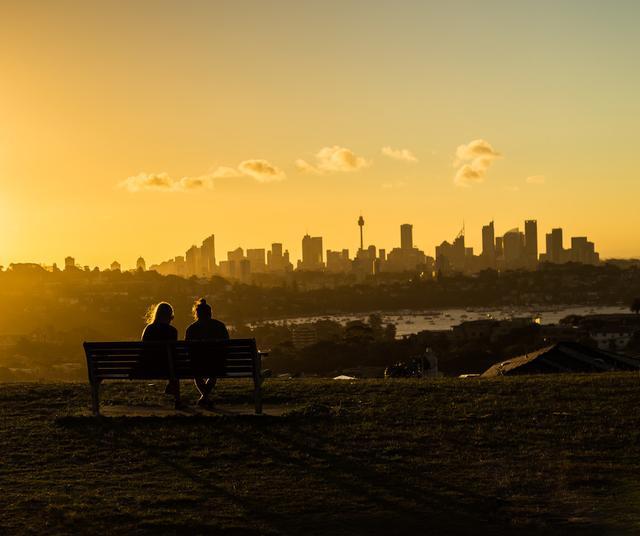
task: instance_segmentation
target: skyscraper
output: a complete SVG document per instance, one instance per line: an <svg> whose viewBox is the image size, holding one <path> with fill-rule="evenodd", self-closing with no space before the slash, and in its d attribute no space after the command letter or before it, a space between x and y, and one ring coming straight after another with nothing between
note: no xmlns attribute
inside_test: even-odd
<svg viewBox="0 0 640 536"><path fill-rule="evenodd" d="M270 251L267 252L267 266L269 272L287 272L292 271L293 267L289 260L289 255L288 251L283 251L283 245L280 243L273 243Z"/></svg>
<svg viewBox="0 0 640 536"><path fill-rule="evenodd" d="M201 262L200 255L201 254L200 249L194 245L188 249L185 254L186 262L186 274L188 278L195 275L200 275L199 271Z"/></svg>
<svg viewBox="0 0 640 536"><path fill-rule="evenodd" d="M412 229L412 224L403 224L400 226L401 242L401 249L406 250L413 248Z"/></svg>
<svg viewBox="0 0 640 536"><path fill-rule="evenodd" d="M266 255L265 249L261 248L259 249L247 249L246 256L250 263L250 267L251 273L262 273L266 271L265 255Z"/></svg>
<svg viewBox="0 0 640 536"><path fill-rule="evenodd" d="M554 263L560 263L564 262L563 236L563 232L562 228L554 228L550 233L546 235L547 261Z"/></svg>
<svg viewBox="0 0 640 536"><path fill-rule="evenodd" d="M527 263L531 266L535 266L538 258L538 248L537 225L537 220L525 220L525 256L527 259Z"/></svg>
<svg viewBox="0 0 640 536"><path fill-rule="evenodd" d="M526 263L524 252L525 246L525 235L516 228L507 232L503 237L504 259L505 268L513 269L518 268L522 268Z"/></svg>
<svg viewBox="0 0 640 536"><path fill-rule="evenodd" d="M303 237L302 244L302 260L299 266L302 270L319 271L323 269L323 252L322 237L312 237L308 234Z"/></svg>
<svg viewBox="0 0 640 536"><path fill-rule="evenodd" d="M494 223L492 220L490 223L482 227L482 256L484 257L484 261L485 266L492 267L495 265L496 255L495 236Z"/></svg>
<svg viewBox="0 0 640 536"><path fill-rule="evenodd" d="M216 270L215 243L215 235L211 235L204 240L203 240L201 248L201 270L203 275L210 276L214 274Z"/></svg>

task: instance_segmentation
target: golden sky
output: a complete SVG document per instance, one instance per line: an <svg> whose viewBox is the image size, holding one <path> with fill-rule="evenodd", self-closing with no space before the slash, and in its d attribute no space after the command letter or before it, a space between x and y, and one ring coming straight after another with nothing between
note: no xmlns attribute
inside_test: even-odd
<svg viewBox="0 0 640 536"><path fill-rule="evenodd" d="M0 1L0 264L30 261L61 264L65 255L74 255L81 264L105 266L115 259L130 268L140 254L151 264L179 254L211 233L216 235L218 259L235 247L265 247L278 240L297 258L303 234L323 235L325 249L358 248L357 215L365 215L365 242L389 249L399 244L399 224L413 222L415 243L433 256L436 243L455 237L464 219L468 243L479 250L481 225L494 218L499 235L531 218L538 219L541 245L550 227L564 226L566 235L588 235L603 256L639 256L640 191L635 144L639 117L640 71L640 3L633 1L503 1L475 2L379 1L170 1L38 2Z"/></svg>

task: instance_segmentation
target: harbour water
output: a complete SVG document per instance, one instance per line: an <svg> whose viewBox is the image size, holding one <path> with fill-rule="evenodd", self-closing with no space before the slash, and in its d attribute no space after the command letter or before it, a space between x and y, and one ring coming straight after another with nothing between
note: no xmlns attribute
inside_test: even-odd
<svg viewBox="0 0 640 536"><path fill-rule="evenodd" d="M396 325L398 336L406 335L426 330L447 330L464 321L484 319L494 319L498 320L519 317L533 317L538 318L541 324L553 324L570 315L584 315L626 313L630 312L627 306L563 306L531 308L513 308L509 307L498 309L480 308L476 309L470 308L448 309L421 311L401 311L387 312L375 311L359 314L331 315L288 318L271 321L271 323L280 324L284 323L295 324L314 322L320 320L331 320L345 324L350 321L357 320L366 321L369 315L373 313L380 314L385 325L391 323Z"/></svg>

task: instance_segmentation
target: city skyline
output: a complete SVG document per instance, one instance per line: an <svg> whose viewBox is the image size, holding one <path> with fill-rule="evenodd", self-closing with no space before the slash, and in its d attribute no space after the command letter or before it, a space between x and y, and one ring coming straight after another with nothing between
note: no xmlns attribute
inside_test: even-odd
<svg viewBox="0 0 640 536"><path fill-rule="evenodd" d="M201 245L193 244L183 253L157 263L148 263L142 255L135 260L135 269L151 269L161 273L186 276L196 275L206 277L217 275L233 279L246 279L249 275L262 273L285 274L294 270L370 275L383 272L397 273L421 270L426 273L447 272L475 273L485 269L535 269L539 262L597 264L602 260L593 242L583 235L564 235L564 229L560 227L539 231L537 219L524 220L523 232L519 227L509 228L503 233L497 233L494 220L481 227L481 247L476 249L468 243L465 223L453 240L446 239L423 252L414 241L413 224L405 223L399 226L398 242L390 247L382 247L378 244L363 242L365 221L361 213L358 219L359 247L355 249L341 247L335 250L325 246L323 237L306 234L301 238L302 252L299 258L292 257L288 247L281 242L271 242L270 247L247 248L242 245L224 253L216 252L216 236L213 234L203 239ZM92 268L77 261L75 257L67 256L64 262L65 268ZM117 259L108 264L110 270L120 270L122 265ZM545 244L545 251L539 246ZM124 270L130 269L125 263Z"/></svg>
<svg viewBox="0 0 640 536"><path fill-rule="evenodd" d="M600 2L493 2L479 11L474 3L414 2L327 2L320 4L283 1L277 10L259 1L197 3L185 10L179 3L35 3L28 1L1 4L0 61L0 263L38 261L52 263L72 250L91 265L107 266L114 258L134 259L142 253L153 264L183 249L184 236L200 236L215 228L221 252L233 249L235 242L257 247L278 238L296 259L300 254L299 231L323 235L326 246L357 248L357 237L347 245L342 234L356 211L366 214L368 234L381 244L395 244L395 225L412 221L422 247L458 231L462 218L475 229L489 221L519 221L519 215L535 213L540 227L578 229L602 246L602 257L640 257L640 242L627 231L640 227L634 142L639 106L640 75L634 67L640 38L634 24L640 15L638 2L619 2L614 9ZM479 238L469 236L474 248L480 248Z"/></svg>

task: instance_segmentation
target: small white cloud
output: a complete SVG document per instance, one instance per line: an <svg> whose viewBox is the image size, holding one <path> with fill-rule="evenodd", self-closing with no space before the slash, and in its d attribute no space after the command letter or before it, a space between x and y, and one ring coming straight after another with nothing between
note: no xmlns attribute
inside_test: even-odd
<svg viewBox="0 0 640 536"><path fill-rule="evenodd" d="M308 173L318 175L322 173L319 169L302 159L297 159L295 162L296 167L300 172L304 173Z"/></svg>
<svg viewBox="0 0 640 536"><path fill-rule="evenodd" d="M525 179L526 184L539 185L545 184L546 180L545 176L541 175L536 175L534 176L530 176Z"/></svg>
<svg viewBox="0 0 640 536"><path fill-rule="evenodd" d="M209 174L197 177L184 177L178 180L173 179L166 173L147 173L143 172L137 175L129 177L120 183L119 186L131 192L135 193L143 191L163 191L170 192L200 189L208 189L212 188L212 178Z"/></svg>
<svg viewBox="0 0 640 536"><path fill-rule="evenodd" d="M242 173L235 168L230 167L226 166L218 166L212 173L213 178L233 178L242 176Z"/></svg>
<svg viewBox="0 0 640 536"><path fill-rule="evenodd" d="M486 141L481 139L477 139L465 144L458 146L456 153L456 158L453 164L454 168L458 168L454 177L454 183L459 186L467 187L475 184L484 182L485 177L488 170L496 159L503 158L501 154L494 150L492 146Z"/></svg>
<svg viewBox="0 0 640 536"><path fill-rule="evenodd" d="M414 163L418 161L417 157L408 149L394 149L390 146L386 146L381 149L381 153L386 156L393 159Z"/></svg>
<svg viewBox="0 0 640 536"><path fill-rule="evenodd" d="M355 153L349 149L335 145L322 148L315 156L316 161L315 164L311 164L304 160L298 159L295 163L297 168L301 171L306 173L321 174L327 172L353 172L367 167L372 164L364 158L355 154Z"/></svg>
<svg viewBox="0 0 640 536"><path fill-rule="evenodd" d="M186 191L212 189L215 179L248 176L259 182L271 182L283 180L287 176L281 169L262 159L254 159L241 162L237 168L221 166L206 174L198 176L186 176L179 179L173 179L168 173L149 173L143 172L137 175L129 177L117 185L133 193L144 191L182 192Z"/></svg>
<svg viewBox="0 0 640 536"><path fill-rule="evenodd" d="M267 161L262 159L253 159L241 162L238 166L238 170L243 174L251 177L260 182L272 182L284 180L286 178L286 174L281 169Z"/></svg>

